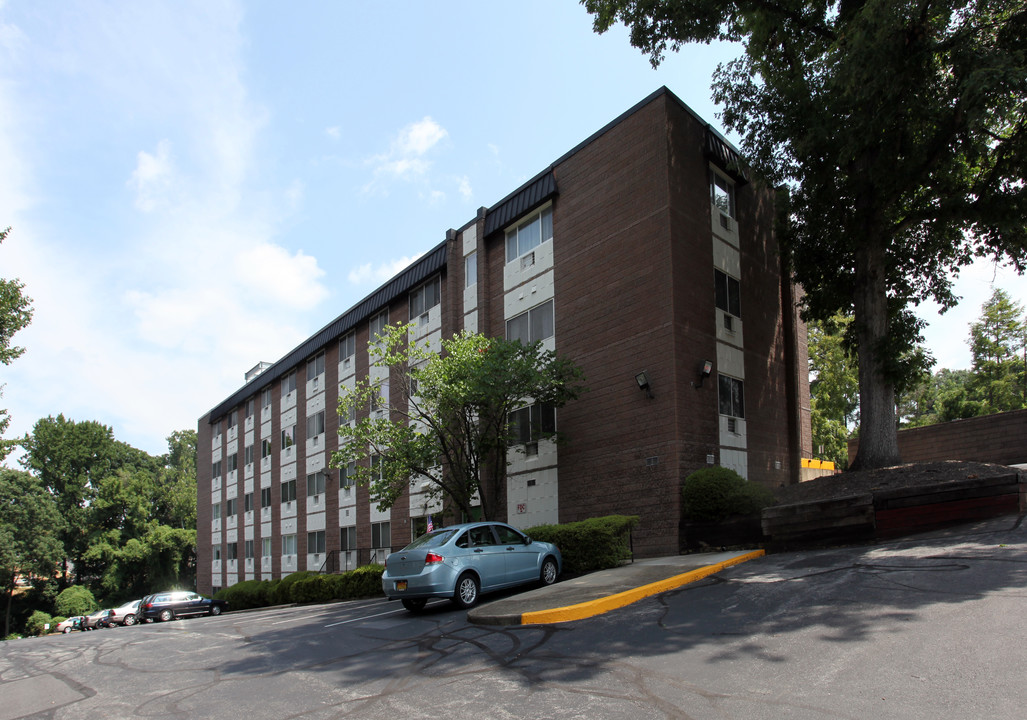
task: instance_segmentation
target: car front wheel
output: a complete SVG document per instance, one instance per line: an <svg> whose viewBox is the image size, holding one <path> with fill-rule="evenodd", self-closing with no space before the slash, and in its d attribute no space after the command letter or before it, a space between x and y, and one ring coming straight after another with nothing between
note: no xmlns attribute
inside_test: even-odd
<svg viewBox="0 0 1027 720"><path fill-rule="evenodd" d="M556 562L553 558L549 557L543 562L540 574L540 581L541 585L546 586L554 584L556 582L558 575L558 568Z"/></svg>
<svg viewBox="0 0 1027 720"><path fill-rule="evenodd" d="M462 609L466 609L471 607L477 602L479 593L479 585L477 579L469 573L462 574L457 582L453 600L456 605Z"/></svg>
<svg viewBox="0 0 1027 720"><path fill-rule="evenodd" d="M220 615L222 611L221 607L217 605L212 605L210 611L210 615L215 616Z"/></svg>
<svg viewBox="0 0 1027 720"><path fill-rule="evenodd" d="M162 622L166 622L172 620L174 616L170 609L165 609L160 612L159 618Z"/></svg>

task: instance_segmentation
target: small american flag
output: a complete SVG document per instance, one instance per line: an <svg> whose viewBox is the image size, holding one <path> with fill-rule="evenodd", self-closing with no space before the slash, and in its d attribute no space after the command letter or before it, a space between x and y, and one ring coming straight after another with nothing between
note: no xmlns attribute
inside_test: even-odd
<svg viewBox="0 0 1027 720"><path fill-rule="evenodd" d="M432 517L430 514L427 521L427 532L433 532L434 529Z"/></svg>

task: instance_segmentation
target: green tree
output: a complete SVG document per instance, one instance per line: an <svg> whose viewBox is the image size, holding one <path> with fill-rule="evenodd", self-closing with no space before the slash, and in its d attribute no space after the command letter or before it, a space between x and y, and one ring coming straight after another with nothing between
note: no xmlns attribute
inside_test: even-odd
<svg viewBox="0 0 1027 720"><path fill-rule="evenodd" d="M75 422L60 415L38 420L32 433L21 441L25 453L21 461L23 467L34 474L54 497L64 522L61 538L66 553L80 581L88 564L83 561L90 541L97 534L89 522L98 516L89 510L104 480L124 468L155 475L160 469L160 460L115 439L111 428L94 421ZM68 565L65 561L64 576L67 583Z"/></svg>
<svg viewBox="0 0 1027 720"><path fill-rule="evenodd" d="M969 343L972 355L972 373L969 384L969 392L981 405L979 415L1027 408L1027 374L1025 370L1025 353L1027 349L1027 323L1022 305L1014 301L1004 290L996 288L989 299L983 304L980 318L970 326L970 336Z"/></svg>
<svg viewBox="0 0 1027 720"><path fill-rule="evenodd" d="M810 375L810 402L813 448L820 458L834 461L838 467L845 468L848 463L847 443L858 420L858 372L855 361L845 342L846 331L851 327L851 319L837 315L829 321L812 321L808 327L808 339Z"/></svg>
<svg viewBox="0 0 1027 720"><path fill-rule="evenodd" d="M532 401L548 413L581 395L583 374L574 363L540 347L466 332L441 341L438 348L409 339L411 325L388 326L372 349L372 374L339 398L339 414L344 420L379 406L389 411L358 417L354 423L340 422L341 449L333 454L332 464L338 467L356 463L356 481L370 485L371 495L381 508L390 507L410 486L411 480L419 476L429 481L429 498L442 498L470 517L473 498L478 497L483 517L492 518L501 514L511 436L511 415ZM534 439L555 434L548 424L523 424L517 431Z"/></svg>
<svg viewBox="0 0 1027 720"><path fill-rule="evenodd" d="M6 600L5 605L4 638L10 633L11 606L17 575L52 577L63 555L61 544L56 535L61 525L61 519L52 498L38 480L27 472L0 467L0 577Z"/></svg>
<svg viewBox="0 0 1027 720"><path fill-rule="evenodd" d="M943 368L926 378L922 382L900 394L898 400L898 412L902 425L908 427L917 427L971 417L980 414L980 404L968 392L972 373L968 370L952 370Z"/></svg>
<svg viewBox="0 0 1027 720"><path fill-rule="evenodd" d="M55 603L58 615L66 617L89 614L99 607L91 591L83 586L73 585L60 592L57 597Z"/></svg>
<svg viewBox="0 0 1027 720"><path fill-rule="evenodd" d="M0 278L0 363L7 365L24 353L24 348L11 345L14 334L28 325L32 317L31 299L23 294L24 284L18 280ZM4 440L2 436L10 424L10 417L6 409L0 409L0 462L6 457L18 442L13 440ZM10 231L9 227L0 231L0 244L7 237ZM3 385L0 385L0 397L2 397Z"/></svg>
<svg viewBox="0 0 1027 720"><path fill-rule="evenodd" d="M883 467L899 460L895 414L895 396L926 370L924 354L911 352L920 340L922 324L909 309L927 298L947 309L957 302L951 290L951 272L983 255L1008 258L1021 271L1027 261L1027 9L1023 0L941 0L937 1L843 0L832 2L740 0L583 0L599 33L621 20L630 28L632 43L658 64L667 50L688 42L737 41L745 47L740 57L719 68L714 77L714 100L725 107L721 117L726 127L741 134L743 148L763 178L788 190L781 194L781 243L789 253L796 280L804 286L806 319L825 320L840 312L853 315L860 381L860 450L853 467Z"/></svg>

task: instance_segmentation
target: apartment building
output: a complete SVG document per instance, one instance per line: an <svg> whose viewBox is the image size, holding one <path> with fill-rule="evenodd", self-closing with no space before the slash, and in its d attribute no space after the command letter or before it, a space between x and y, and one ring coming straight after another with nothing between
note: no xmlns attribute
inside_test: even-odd
<svg viewBox="0 0 1027 720"><path fill-rule="evenodd" d="M680 489L684 478L698 468L721 464L770 487L798 482L801 457L811 456L805 328L796 311L796 291L783 267L774 235L774 193L751 176L735 149L666 88L659 89L491 207L485 207L416 262L276 362L256 365L241 387L198 421L198 586L204 593L248 579L272 579L297 570L337 570L379 560L423 530L429 514L437 525L454 521L428 502L419 481L389 510L379 511L363 486L354 486L351 469L329 467L341 419L336 412L339 389L380 370L370 367L368 342L385 323L412 321L417 338L436 340L463 330L540 342L583 367L589 393L554 413L533 405L523 408L522 435L510 454L505 518L519 528L617 513L641 516L632 541L639 557L676 553L679 547ZM568 441L558 446L530 434L539 423L558 428Z"/></svg>

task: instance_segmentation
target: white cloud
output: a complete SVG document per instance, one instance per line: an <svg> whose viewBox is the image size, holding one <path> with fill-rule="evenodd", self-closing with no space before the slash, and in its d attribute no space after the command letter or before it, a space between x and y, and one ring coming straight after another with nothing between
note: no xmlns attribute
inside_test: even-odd
<svg viewBox="0 0 1027 720"><path fill-rule="evenodd" d="M332 126L326 128L324 132L328 137L334 141L337 141L341 139L341 130L340 126Z"/></svg>
<svg viewBox="0 0 1027 720"><path fill-rule="evenodd" d="M473 196L470 180L466 175L458 179L458 189L460 194L464 200L471 200Z"/></svg>
<svg viewBox="0 0 1027 720"><path fill-rule="evenodd" d="M364 194L387 194L390 184L394 181L413 182L426 180L432 165L425 156L443 140L448 137L448 132L431 118L427 116L421 120L402 128L393 141L388 152L374 156L367 161L372 168L372 178L363 188Z"/></svg>
<svg viewBox="0 0 1027 720"><path fill-rule="evenodd" d="M128 184L136 193L135 206L143 212L152 212L157 206L167 202L166 194L171 186L174 172L172 163L170 142L165 138L158 143L155 156L141 150L137 156L137 165Z"/></svg>
<svg viewBox="0 0 1027 720"><path fill-rule="evenodd" d="M363 264L351 270L348 275L348 279L351 284L360 285L371 283L380 284L387 281L420 258L425 253L419 253L412 256L402 257L387 263L381 264L375 267L370 263Z"/></svg>

